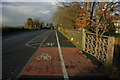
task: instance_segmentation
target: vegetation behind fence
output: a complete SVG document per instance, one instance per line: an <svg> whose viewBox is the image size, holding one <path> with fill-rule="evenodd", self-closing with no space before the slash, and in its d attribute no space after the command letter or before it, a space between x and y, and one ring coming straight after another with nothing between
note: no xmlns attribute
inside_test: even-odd
<svg viewBox="0 0 120 80"><path fill-rule="evenodd" d="M71 41L74 42L72 43L76 45L75 46L82 50L82 31L80 30L71 29L67 28L58 28L59 31L66 37Z"/></svg>

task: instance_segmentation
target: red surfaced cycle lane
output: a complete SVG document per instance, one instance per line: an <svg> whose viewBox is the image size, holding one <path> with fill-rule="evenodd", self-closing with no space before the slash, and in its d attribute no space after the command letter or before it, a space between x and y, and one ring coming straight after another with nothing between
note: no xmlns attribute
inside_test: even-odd
<svg viewBox="0 0 120 80"><path fill-rule="evenodd" d="M21 76L63 76L63 71L61 66L60 55L59 57L58 47L41 47L43 48L39 48L35 54L29 62L27 66L25 68L21 74ZM65 47L61 47L61 49L67 72L68 76L84 76L88 75L90 76L101 75L101 74L92 63L92 62L87 59L83 54L79 53L78 49L76 48Z"/></svg>
<svg viewBox="0 0 120 80"><path fill-rule="evenodd" d="M81 53L79 51L77 48L66 47L62 47L64 48L61 48L62 52L66 67L67 72L69 76L97 76L102 75L100 71L97 70L95 65L93 65L91 61Z"/></svg>
<svg viewBox="0 0 120 80"><path fill-rule="evenodd" d="M39 48L36 53L32 58L28 65L27 66L22 73L22 75L31 76L62 76L63 75L62 72L61 68L60 59L58 52L58 48L56 47L46 47L44 48ZM43 54L47 56L45 57L41 57L42 54L43 56Z"/></svg>

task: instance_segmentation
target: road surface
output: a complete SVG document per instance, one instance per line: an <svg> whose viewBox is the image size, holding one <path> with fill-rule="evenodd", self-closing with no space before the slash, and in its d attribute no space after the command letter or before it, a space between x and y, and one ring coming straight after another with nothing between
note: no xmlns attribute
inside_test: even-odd
<svg viewBox="0 0 120 80"><path fill-rule="evenodd" d="M2 72L3 72L2 74L3 78L13 78L17 76L21 70L25 65L29 59L34 53L38 47L37 45L36 48L26 46L26 43L33 39L37 36L41 35L42 33L46 32L46 30L42 30L40 31L33 31L18 33L11 35L7 36L3 36L2 39L2 64L3 62L2 67Z"/></svg>
<svg viewBox="0 0 120 80"><path fill-rule="evenodd" d="M39 80L52 79L58 80L56 79L67 80L81 79L90 80L91 77L92 79L93 80L95 79L92 78L99 79L97 78L102 78L104 77L102 72L98 70L97 69L95 65L85 56L67 39L59 32L58 32L55 30L46 30L48 29L44 30L32 31L28 32L16 33L17 34L7 36L3 36L3 42L2 40L3 45L2 50L3 50L2 54L3 53L2 57L3 63L2 68L3 66L3 74L2 72L3 79L7 79L11 80L16 78L20 80L34 80L38 79Z"/></svg>

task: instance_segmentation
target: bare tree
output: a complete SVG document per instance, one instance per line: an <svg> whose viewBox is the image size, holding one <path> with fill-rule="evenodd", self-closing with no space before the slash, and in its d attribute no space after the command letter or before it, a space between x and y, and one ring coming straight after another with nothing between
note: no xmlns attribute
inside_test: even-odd
<svg viewBox="0 0 120 80"><path fill-rule="evenodd" d="M56 24L58 24L58 25L63 27L74 28L75 26L75 20L78 16L79 12L78 12L80 8L81 10L81 5L77 2L73 2L69 4L61 3L60 4L59 8L58 6L58 11L54 14L54 18L53 18Z"/></svg>

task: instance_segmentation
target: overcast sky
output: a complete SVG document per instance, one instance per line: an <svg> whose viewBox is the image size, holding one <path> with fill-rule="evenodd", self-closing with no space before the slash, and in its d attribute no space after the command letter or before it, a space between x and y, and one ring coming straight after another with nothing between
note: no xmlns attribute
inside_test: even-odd
<svg viewBox="0 0 120 80"><path fill-rule="evenodd" d="M55 13L57 9L57 5L55 5L55 2L59 1L60 2L69 1L67 2L71 1L75 1L78 2L78 1L80 2L85 0L2 0L2 5L0 1L0 14L1 14L2 11L2 15L0 15L0 21L1 22L0 25L4 24L5 25L12 26L23 25L27 19L27 18L31 17L32 18L39 18L46 23L49 22L53 22L52 19L53 14ZM87 0L90 1L94 1L92 0ZM103 1L105 0L101 0ZM109 1L111 0L107 0Z"/></svg>
<svg viewBox="0 0 120 80"><path fill-rule="evenodd" d="M2 24L6 25L11 26L23 25L24 23L27 19L27 18L31 17L29 18L38 18L47 23L50 22L52 22L52 17L54 13L55 13L57 9L57 5L54 4L56 3L50 2L2 2Z"/></svg>

